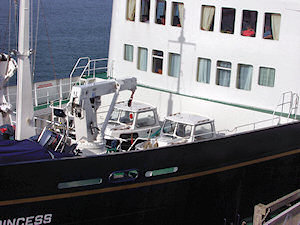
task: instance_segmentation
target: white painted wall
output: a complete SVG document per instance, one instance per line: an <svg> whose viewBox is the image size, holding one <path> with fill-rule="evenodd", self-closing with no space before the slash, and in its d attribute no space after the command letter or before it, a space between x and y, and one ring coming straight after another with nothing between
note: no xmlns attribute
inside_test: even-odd
<svg viewBox="0 0 300 225"><path fill-rule="evenodd" d="M220 101L265 109L273 110L283 92L290 90L299 93L300 67L299 59L300 53L300 31L299 27L300 15L300 2L295 0L289 1L278 0L274 1L269 0L263 1L256 0L248 1L228 0L224 1L214 0L204 0L200 1L188 0L183 0L185 11L185 19L183 28L171 26L171 0L167 0L166 25L155 24L155 14L156 0L151 0L150 23L139 22L140 8L140 0L137 0L135 22L125 20L127 0L114 0L113 8L109 60L113 66L112 75L117 78L131 76L137 77L139 83L154 87L176 92L179 85L179 93ZM281 13L281 24L279 41L273 40L266 40L262 38L264 22L264 17L266 13ZM256 38L240 36L243 10L253 10L258 11ZM236 89L237 63L253 65L253 71L251 91ZM230 88L216 85L216 60L228 61L232 63L231 81ZM220 32L221 11L222 7L236 8L235 29L235 34L225 34ZM212 5L216 7L214 32L200 30L201 5ZM200 83L196 81L198 57L208 58L212 59L210 84ZM258 85L258 74L259 66L271 67L276 69L275 80L275 87L266 87ZM181 53L181 67L182 73L180 79L168 76L168 53ZM164 51L163 75L152 73L152 49ZM147 72L138 70L137 63L138 47L144 47L148 49L148 65ZM130 44L134 46L134 58L133 63L123 60L124 50L124 44ZM186 109L195 107L196 101L188 98L189 105ZM185 39L183 44L178 43L179 38L182 33ZM152 102L161 95L155 96L153 91L151 98ZM165 103L159 103L158 108L165 107ZM222 106L210 109L219 110Z"/></svg>

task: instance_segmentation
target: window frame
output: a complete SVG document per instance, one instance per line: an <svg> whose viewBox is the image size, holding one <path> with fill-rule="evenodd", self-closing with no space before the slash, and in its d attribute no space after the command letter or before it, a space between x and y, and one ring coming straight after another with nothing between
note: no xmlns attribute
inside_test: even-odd
<svg viewBox="0 0 300 225"><path fill-rule="evenodd" d="M217 64L216 69L217 69L216 73L217 71L216 76L216 85L226 87L230 87L231 80L232 64L232 63L228 61L218 60L217 59ZM230 71L229 75L229 79L228 86L226 85L221 85L219 81L220 79L219 74L218 72L221 71ZM218 65L219 61L220 63L223 62L230 64L230 67L227 67Z"/></svg>
<svg viewBox="0 0 300 225"><path fill-rule="evenodd" d="M223 7L221 9L221 20L220 31L221 33L234 34L235 28L235 24L236 10L235 8ZM225 26L223 20L224 22L224 10L233 10L234 14L233 15L233 20L229 22L233 22L229 26L229 29L224 29L223 25L224 26ZM230 26L232 26L232 32L230 29L231 27Z"/></svg>
<svg viewBox="0 0 300 225"><path fill-rule="evenodd" d="M216 11L216 7L212 5L202 5L201 8L201 14L200 29L204 31L208 31L212 32L214 31L215 17ZM207 24L205 27L204 20L204 10L209 8L210 8L214 10L213 15L211 19L212 20L210 25L208 29Z"/></svg>
<svg viewBox="0 0 300 225"><path fill-rule="evenodd" d="M172 2L172 7L171 22L171 26L176 27L183 27L183 19L184 15L180 16L179 6L178 8L178 6L181 5L183 6L183 14L184 14L184 3L182 2ZM176 14L176 7L177 7L178 13L178 15L174 15ZM179 19L178 20L176 24L175 17L175 16Z"/></svg>
<svg viewBox="0 0 300 225"><path fill-rule="evenodd" d="M136 0L127 0L126 13L126 19L127 21L131 21L133 22L135 21L136 11ZM134 2L134 7L133 12L134 10L133 14L133 18L132 20L129 16L129 8L130 2Z"/></svg>
<svg viewBox="0 0 300 225"><path fill-rule="evenodd" d="M134 46L133 45L125 44L124 45L124 57L123 57L125 61L133 62L134 54ZM132 55L130 59L127 59L127 53L126 55L127 51L127 50L126 46L131 47L131 51L130 49Z"/></svg>
<svg viewBox="0 0 300 225"><path fill-rule="evenodd" d="M163 64L164 52L159 50L153 49L152 52L152 72L155 73L159 74L163 74ZM155 68L157 67L153 67L157 64L154 61L156 60L161 60L161 68L158 68L157 72L155 72ZM156 55L155 56L154 51L159 52L163 53L162 54L162 56ZM162 71L159 71L160 70Z"/></svg>
<svg viewBox="0 0 300 225"><path fill-rule="evenodd" d="M271 67L261 66L259 68L258 81L258 85L265 87L275 87L276 71L276 69ZM273 74L273 80L272 85L265 85L261 83L260 84L261 76L261 70L262 68L267 69L271 69L269 70L274 71Z"/></svg>
<svg viewBox="0 0 300 225"><path fill-rule="evenodd" d="M139 21L143 23L149 23L150 18L150 14L151 2L150 0L140 0L140 16ZM143 1L145 5L146 4L148 3L148 11L147 9L148 15L146 14L142 14L143 10L144 12L143 7L144 6L145 9L146 7L144 4L143 6Z"/></svg>
<svg viewBox="0 0 300 225"><path fill-rule="evenodd" d="M244 64L240 63L237 66L237 72L236 87L237 89L251 91L252 84L253 74L253 65L248 64ZM242 66L249 66L251 68L250 81L249 87L246 88L242 88L240 81L242 80L241 77L242 74L241 71Z"/></svg>
<svg viewBox="0 0 300 225"><path fill-rule="evenodd" d="M156 0L156 7L155 18L155 22L156 24L165 25L166 23L166 10L167 4L166 0ZM160 15L161 19L161 22L158 22L158 8L159 2L164 2L164 6L163 15Z"/></svg>
<svg viewBox="0 0 300 225"><path fill-rule="evenodd" d="M258 12L259 11L252 10L248 10L244 9L242 12L242 16L241 33L240 31L241 36L250 37L256 37L257 30ZM252 21L251 17L253 16L250 14L256 14L255 17L255 21ZM246 21L246 17L247 17L246 13L250 15L248 19L251 21Z"/></svg>
<svg viewBox="0 0 300 225"><path fill-rule="evenodd" d="M148 68L148 48L142 47L138 47L138 56L137 65L137 69L143 71L147 72ZM145 66L146 67L145 70L141 68L141 63L140 65L141 61L141 50L146 50L146 53Z"/></svg>
<svg viewBox="0 0 300 225"><path fill-rule="evenodd" d="M198 57L197 64L197 70L196 81L200 83L210 84L208 83L210 83L211 73L211 59L208 58ZM200 81L199 77L200 78L199 74L200 72L200 60L207 60L205 61L209 62L209 64L208 75L206 75L207 81L208 82Z"/></svg>
<svg viewBox="0 0 300 225"><path fill-rule="evenodd" d="M177 53L170 53L169 51L169 60L168 71L168 75L172 77L177 78L180 76L181 70L181 55ZM179 56L179 69L178 74L172 74L172 57L174 56ZM173 70L175 71L176 70L175 66Z"/></svg>

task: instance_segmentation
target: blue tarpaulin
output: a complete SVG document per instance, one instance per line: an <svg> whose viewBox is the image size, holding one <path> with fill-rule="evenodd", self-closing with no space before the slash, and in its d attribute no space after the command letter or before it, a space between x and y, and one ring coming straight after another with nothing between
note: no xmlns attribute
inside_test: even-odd
<svg viewBox="0 0 300 225"><path fill-rule="evenodd" d="M63 155L59 153L51 151L45 148L36 142L29 140L16 141L14 140L1 140L0 143L0 164L4 164L16 162L29 161L40 160L56 158L61 158Z"/></svg>

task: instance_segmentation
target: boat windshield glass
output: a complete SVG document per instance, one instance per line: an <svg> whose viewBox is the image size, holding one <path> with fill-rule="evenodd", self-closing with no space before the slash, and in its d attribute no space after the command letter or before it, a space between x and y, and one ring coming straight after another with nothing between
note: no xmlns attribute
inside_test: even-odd
<svg viewBox="0 0 300 225"><path fill-rule="evenodd" d="M164 134L173 135L174 133L174 131L176 126L176 122L170 120L166 120L163 126L162 130Z"/></svg>
<svg viewBox="0 0 300 225"><path fill-rule="evenodd" d="M176 135L180 137L190 137L191 133L192 127L193 126L181 123L178 123L176 131Z"/></svg>
<svg viewBox="0 0 300 225"><path fill-rule="evenodd" d="M117 121L118 119L118 118L120 111L118 109L114 109L114 110L111 115L110 118L111 121Z"/></svg>
<svg viewBox="0 0 300 225"><path fill-rule="evenodd" d="M134 115L134 113L129 111L121 111L120 116L120 123L124 123L130 125L133 123Z"/></svg>

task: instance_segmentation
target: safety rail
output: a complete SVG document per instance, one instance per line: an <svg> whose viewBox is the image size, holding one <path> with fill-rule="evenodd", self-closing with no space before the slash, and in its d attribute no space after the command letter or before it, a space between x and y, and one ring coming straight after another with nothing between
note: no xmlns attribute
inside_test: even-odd
<svg viewBox="0 0 300 225"><path fill-rule="evenodd" d="M236 133L240 130L248 127L248 129L244 129L245 131L249 131L254 130L265 127L272 125L274 125L274 121L276 120L280 120L280 117L275 117L275 118L263 120L247 124L242 124L244 125L237 126L230 130L229 129L225 129L217 131L218 136L219 135L223 135L227 133ZM258 126L260 123L260 125L264 123L269 123L266 125L262 126Z"/></svg>
<svg viewBox="0 0 300 225"><path fill-rule="evenodd" d="M48 106L51 102L57 102L60 106L64 103L63 102L68 100L70 91L69 86L69 82L65 82L69 80L67 79L59 79L61 80L56 80L50 81L46 83L45 82L37 83L34 84L32 94L34 107L39 107L44 105ZM10 88L5 96L8 101L11 104L15 107L16 103L16 88L12 87L10 87ZM76 84L76 82L72 82L72 84Z"/></svg>
<svg viewBox="0 0 300 225"><path fill-rule="evenodd" d="M278 120L279 125L281 121L280 117L286 117L288 122L290 118L291 119L296 119L297 117L297 113L299 102L299 96L298 94L291 91L289 91L283 93L273 113L273 117L275 117L275 115L279 116L279 122ZM278 110L279 107L280 109L279 113L277 112Z"/></svg>
<svg viewBox="0 0 300 225"><path fill-rule="evenodd" d="M94 59L92 60L88 57L82 57L77 60L77 61L70 74L70 90L71 90L73 84L71 83L73 77L77 70L78 72L79 70L78 82L82 81L84 78L84 80L92 78L94 79L99 72L107 72L107 64L108 58ZM98 63L98 67L97 65ZM100 63L100 67L99 65Z"/></svg>

